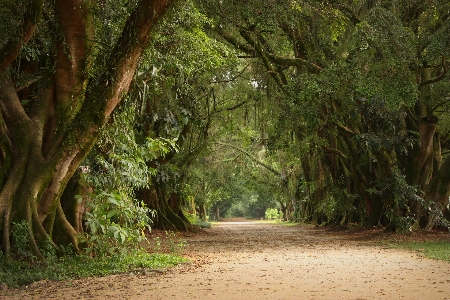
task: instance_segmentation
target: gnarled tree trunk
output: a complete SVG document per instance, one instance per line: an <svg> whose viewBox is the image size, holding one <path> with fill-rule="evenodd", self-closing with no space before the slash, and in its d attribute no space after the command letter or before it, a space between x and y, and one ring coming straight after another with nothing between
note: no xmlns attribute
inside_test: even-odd
<svg viewBox="0 0 450 300"><path fill-rule="evenodd" d="M0 230L2 237L2 249L8 256L11 250L10 239L12 222L26 221L29 226L32 250L40 259L39 242L48 239L53 240L55 233L63 233L78 250L77 234L81 229L68 221L62 208L60 198L68 181L95 142L101 129L128 89L140 57L158 21L175 1L171 0L140 0L127 21L111 52L96 53L93 44L96 33L93 5L95 1L71 0L41 1L33 0L23 10L26 14L21 36L13 38L0 50L0 141L1 145L0 166ZM24 65L19 63L21 49L32 37L38 26L46 26L39 22L44 3L46 8L54 10L48 16L55 16L50 22L57 25L46 30L55 30L53 61L54 69L28 84L22 88L17 75L10 72L10 67L19 68ZM93 60L107 54L101 61L107 62L103 67L93 66ZM35 96L31 103L25 104L26 96L31 94ZM42 62L37 59L28 63L38 68Z"/></svg>
<svg viewBox="0 0 450 300"><path fill-rule="evenodd" d="M149 208L154 210L156 214L154 221L154 227L166 230L181 231L189 231L193 229L189 221L184 215L181 208L181 203L178 195L174 194L167 195L163 187L153 187L144 189L138 192L138 198L142 200Z"/></svg>

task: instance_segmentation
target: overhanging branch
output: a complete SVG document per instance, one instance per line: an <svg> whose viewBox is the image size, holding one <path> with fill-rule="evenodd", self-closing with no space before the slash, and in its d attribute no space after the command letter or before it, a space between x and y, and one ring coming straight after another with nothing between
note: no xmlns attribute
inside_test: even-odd
<svg viewBox="0 0 450 300"><path fill-rule="evenodd" d="M448 70L446 64L445 59L446 58L442 57L442 66L443 70L441 74L435 78L422 82L419 84L419 88L423 86L438 82L444 79L446 76L448 72Z"/></svg>
<svg viewBox="0 0 450 300"><path fill-rule="evenodd" d="M249 101L245 100L247 101L242 101L237 104L234 105L229 107L225 107L217 110L213 112L214 114L219 113L225 111L231 111L236 109L248 103Z"/></svg>
<svg viewBox="0 0 450 300"><path fill-rule="evenodd" d="M222 80L214 81L210 82L214 84L221 83L226 83L231 82L235 80L242 75L245 71L250 65L251 64L247 64L238 74L234 76L231 79L227 80ZM244 58L245 57L241 57L237 56L240 58ZM253 55L252 58L255 58Z"/></svg>
<svg viewBox="0 0 450 300"><path fill-rule="evenodd" d="M95 124L101 126L105 123L115 108L121 101L124 94L128 91L143 50L148 43L151 34L157 24L165 13L177 0L140 0L136 7L128 19L125 25L121 35L118 39L110 55L106 60L109 64L105 67L104 72L91 80L88 85L86 99L78 115L80 118Z"/></svg>
<svg viewBox="0 0 450 300"><path fill-rule="evenodd" d="M323 68L313 63L303 59L299 58L293 58L276 56L272 54L268 53L270 54L267 54L268 57L273 63L284 66L292 66L296 67L307 66L312 67L318 70L323 70Z"/></svg>
<svg viewBox="0 0 450 300"><path fill-rule="evenodd" d="M234 149L240 152L248 157L254 162L270 171L276 175L281 177L282 174L281 173L270 166L261 161L245 150L240 147L231 144L220 142L215 143L217 144L229 147Z"/></svg>

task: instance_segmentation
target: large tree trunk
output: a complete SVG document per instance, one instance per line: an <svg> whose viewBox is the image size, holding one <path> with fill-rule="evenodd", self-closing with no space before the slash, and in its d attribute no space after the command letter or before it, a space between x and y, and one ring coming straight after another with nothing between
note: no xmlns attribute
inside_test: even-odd
<svg viewBox="0 0 450 300"><path fill-rule="evenodd" d="M53 240L56 233L63 233L78 251L77 231L81 231L81 227L68 221L61 206L60 198L67 183L95 142L103 126L128 89L142 52L148 41L156 23L175 0L141 0L129 18L109 57L104 58L107 63L101 71L92 76L92 63L94 55L92 42L95 34L93 12L87 1L77 0L57 0L48 2L50 7L54 5L55 22L60 33L56 34L54 63L55 67L54 73L48 74L41 84L32 84L25 88L39 97L24 110L19 86L14 82L15 78L8 73L7 69L17 58L21 49L21 45L16 46L16 51L0 49L0 142L2 146L0 158L1 183L0 198L0 231L2 235L2 249L8 256L11 250L10 239L12 222L26 221L29 226L31 241L31 248L37 257L43 259L39 249L39 242L48 239ZM35 17L27 25L22 38L24 44L30 39L35 27L37 16L41 15L42 1L30 1L30 6L23 10Z"/></svg>
<svg viewBox="0 0 450 300"><path fill-rule="evenodd" d="M152 187L144 189L138 192L138 198L142 200L149 208L154 210L156 214L153 224L155 228L159 228L164 230L183 231L188 231L192 230L192 226L184 215L181 208L181 204L177 195L173 194L167 196L163 188Z"/></svg>
<svg viewBox="0 0 450 300"><path fill-rule="evenodd" d="M420 195L425 201L429 207L423 207L421 202L412 202L409 204L415 215L416 221L414 227L431 229L435 223L441 212L445 210L450 192L450 181L448 161L443 162L440 137L437 125L439 119L435 116L432 108L424 104L429 102L432 97L431 84L420 86L420 98L413 109L407 110L406 127L409 130L418 132L418 142L402 163L405 166L406 178L409 184L418 187ZM429 82L430 78L430 69L422 68L421 73L421 82Z"/></svg>

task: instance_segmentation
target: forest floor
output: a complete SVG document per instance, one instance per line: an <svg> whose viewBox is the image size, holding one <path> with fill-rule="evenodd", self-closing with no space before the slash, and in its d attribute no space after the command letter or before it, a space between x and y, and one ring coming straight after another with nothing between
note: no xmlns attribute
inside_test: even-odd
<svg viewBox="0 0 450 300"><path fill-rule="evenodd" d="M425 233L405 235L387 235L378 230L340 230L302 225L290 226L235 220L232 222L223 222L207 229L181 236L188 244L182 254L192 262L166 270L129 273L105 277L59 282L38 282L22 289L0 291L0 299L225 299L272 299L414 299L450 299L450 263L423 258L419 254L388 247L388 242L396 240L449 240L449 233ZM163 233L155 231L153 235L164 237Z"/></svg>

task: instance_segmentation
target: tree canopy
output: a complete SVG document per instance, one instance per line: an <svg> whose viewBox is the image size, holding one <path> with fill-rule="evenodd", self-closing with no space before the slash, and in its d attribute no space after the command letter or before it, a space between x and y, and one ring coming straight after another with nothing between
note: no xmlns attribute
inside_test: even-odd
<svg viewBox="0 0 450 300"><path fill-rule="evenodd" d="M235 48L237 56L251 64L250 82L263 91L266 105L258 110L262 116L269 105L270 119L260 131L267 154L284 157L278 168L280 175L280 189L284 186L289 218L329 223L358 221L374 225L380 224L392 229L415 227L431 227L448 204L449 189L448 168L450 161L445 148L448 143L448 79L447 74L448 44L448 1L351 1L344 3L337 1L269 1L261 4L256 1L223 1L217 2L199 1L204 13L215 20L208 29L211 35Z"/></svg>

